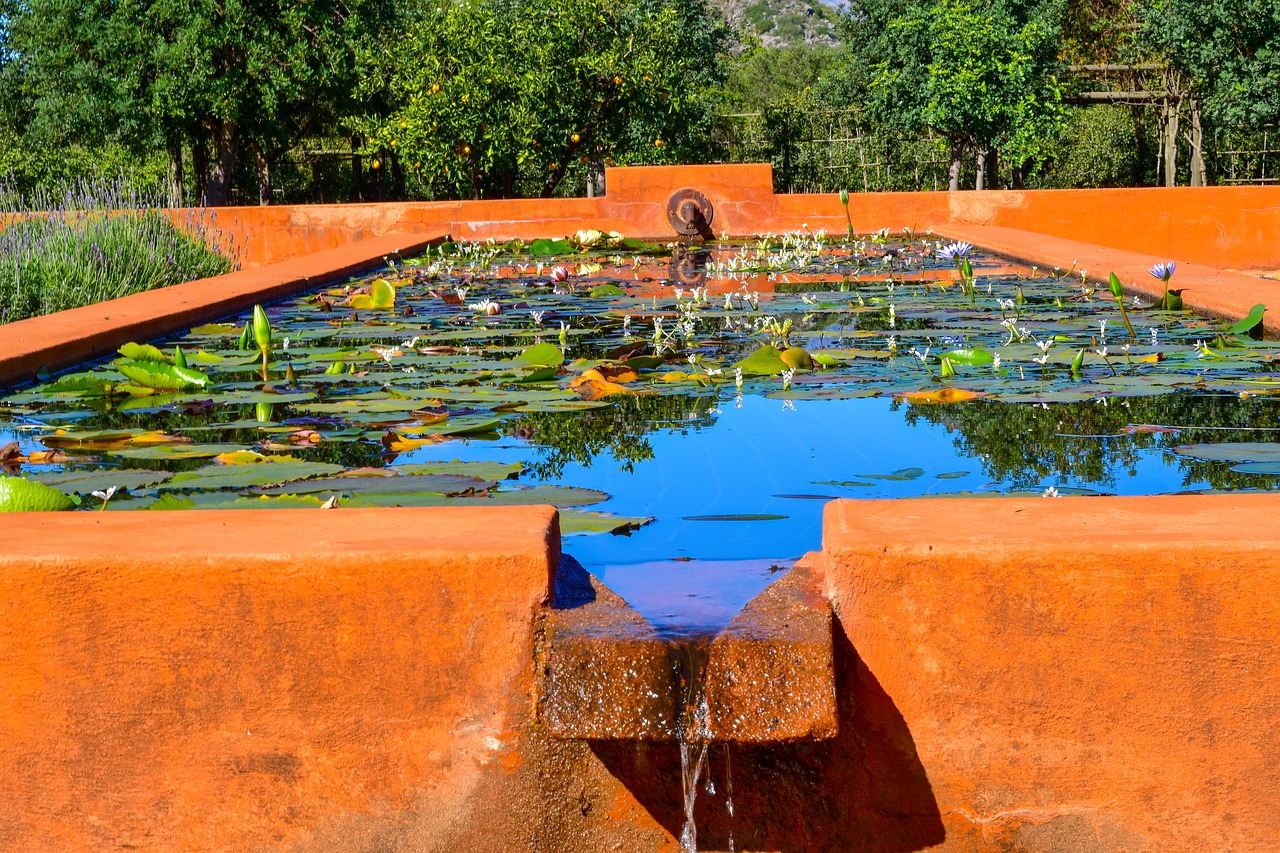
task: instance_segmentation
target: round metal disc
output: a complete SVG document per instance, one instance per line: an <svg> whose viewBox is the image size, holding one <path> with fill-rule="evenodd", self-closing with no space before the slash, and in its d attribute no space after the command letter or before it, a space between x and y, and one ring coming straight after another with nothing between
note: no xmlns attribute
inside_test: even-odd
<svg viewBox="0 0 1280 853"><path fill-rule="evenodd" d="M686 236L696 236L709 229L714 216L714 210L709 200L700 192L691 188L684 188L673 194L667 205L668 220L677 233Z"/></svg>

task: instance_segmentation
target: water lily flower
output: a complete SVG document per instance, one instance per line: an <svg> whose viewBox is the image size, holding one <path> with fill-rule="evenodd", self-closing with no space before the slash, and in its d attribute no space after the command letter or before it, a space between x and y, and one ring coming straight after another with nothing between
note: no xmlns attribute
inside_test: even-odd
<svg viewBox="0 0 1280 853"><path fill-rule="evenodd" d="M500 303L494 300L486 298L477 303L468 305L469 309L485 316L493 316L499 314L501 310Z"/></svg>
<svg viewBox="0 0 1280 853"><path fill-rule="evenodd" d="M1174 261L1156 263L1147 271L1154 277L1162 280L1167 283L1176 270L1176 262Z"/></svg>
<svg viewBox="0 0 1280 853"><path fill-rule="evenodd" d="M566 281L569 277L569 271L566 267L560 266L554 266L549 273L549 278L553 284L558 284Z"/></svg>
<svg viewBox="0 0 1280 853"><path fill-rule="evenodd" d="M968 256L973 251L973 246L966 242L958 241L947 245L938 250L938 256L944 260L957 261Z"/></svg>
<svg viewBox="0 0 1280 853"><path fill-rule="evenodd" d="M1061 497L1059 491L1053 486L1048 486L1042 494L1042 497L1051 498Z"/></svg>
<svg viewBox="0 0 1280 853"><path fill-rule="evenodd" d="M546 311L535 310L530 312L530 315L537 326L541 327Z"/></svg>

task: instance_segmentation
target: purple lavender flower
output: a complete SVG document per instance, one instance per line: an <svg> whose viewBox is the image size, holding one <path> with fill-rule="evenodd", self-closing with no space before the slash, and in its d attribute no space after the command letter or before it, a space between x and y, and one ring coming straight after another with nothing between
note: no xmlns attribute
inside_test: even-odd
<svg viewBox="0 0 1280 853"><path fill-rule="evenodd" d="M1148 270L1150 275L1167 283L1176 270L1176 261L1170 261L1157 263Z"/></svg>

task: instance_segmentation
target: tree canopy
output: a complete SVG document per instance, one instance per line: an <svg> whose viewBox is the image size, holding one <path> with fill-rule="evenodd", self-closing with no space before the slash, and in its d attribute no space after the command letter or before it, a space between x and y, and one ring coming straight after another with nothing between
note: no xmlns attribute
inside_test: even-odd
<svg viewBox="0 0 1280 853"><path fill-rule="evenodd" d="M441 194L477 197L553 194L573 160L665 160L705 149L716 95L726 75L720 58L727 46L729 29L698 0L466 0L427 11L402 39L380 45L370 57L367 92L384 98L391 107L389 114L365 116L357 125L374 150L395 151L401 162L427 176Z"/></svg>

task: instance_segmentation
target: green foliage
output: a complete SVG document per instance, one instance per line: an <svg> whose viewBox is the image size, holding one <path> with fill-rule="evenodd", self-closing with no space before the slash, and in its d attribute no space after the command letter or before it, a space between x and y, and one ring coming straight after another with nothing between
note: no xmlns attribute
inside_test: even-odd
<svg viewBox="0 0 1280 853"><path fill-rule="evenodd" d="M1047 166L1041 181L1044 186L1059 188L1119 187L1132 186L1140 181L1142 165L1138 159L1138 135L1132 112L1126 106L1098 105L1085 108L1073 108L1068 113L1066 123L1052 146L1055 156Z"/></svg>
<svg viewBox="0 0 1280 853"><path fill-rule="evenodd" d="M0 223L9 222L0 232L0 323L89 304L163 286L228 272L234 267L231 259L215 250L218 235L198 211L179 226L174 220L120 187L80 185L55 196L39 193L29 198L0 183ZM50 211L49 215L30 215L31 211Z"/></svg>
<svg viewBox="0 0 1280 853"><path fill-rule="evenodd" d="M727 100L732 108L747 111L759 111L785 102L810 101L806 106L814 106L807 95L818 84L822 76L832 65L837 53L833 48L817 45L793 45L780 48L758 48L745 52L734 59L726 87Z"/></svg>
<svg viewBox="0 0 1280 853"><path fill-rule="evenodd" d="M133 151L164 150L175 163L183 146L190 146L198 180L205 181L210 203L223 203L241 151L247 149L264 168L304 134L317 132L341 113L352 110L356 46L382 29L394 10L390 0L329 0L296 4L158 0L123 5L102 0L73 5L56 0L0 0L0 18L8 18L6 61L0 71L10 91L6 112L16 118L29 145L121 145Z"/></svg>
<svg viewBox="0 0 1280 853"><path fill-rule="evenodd" d="M402 39L370 55L367 94L384 98L394 107L389 117L368 116L355 124L368 138L370 150L394 150L441 195L481 197L553 194L572 163L585 159L651 162L701 159L706 149L715 94L725 75L719 58L727 46L728 28L709 14L702 0L555 0L551 2L479 0L447 4L424 14Z"/></svg>
<svg viewBox="0 0 1280 853"><path fill-rule="evenodd" d="M1142 0L1139 5L1144 23L1141 45L1189 76L1193 90L1203 98L1206 117L1220 124L1254 128L1280 121L1280 6L1272 0L1228 0L1209 4L1192 0Z"/></svg>

